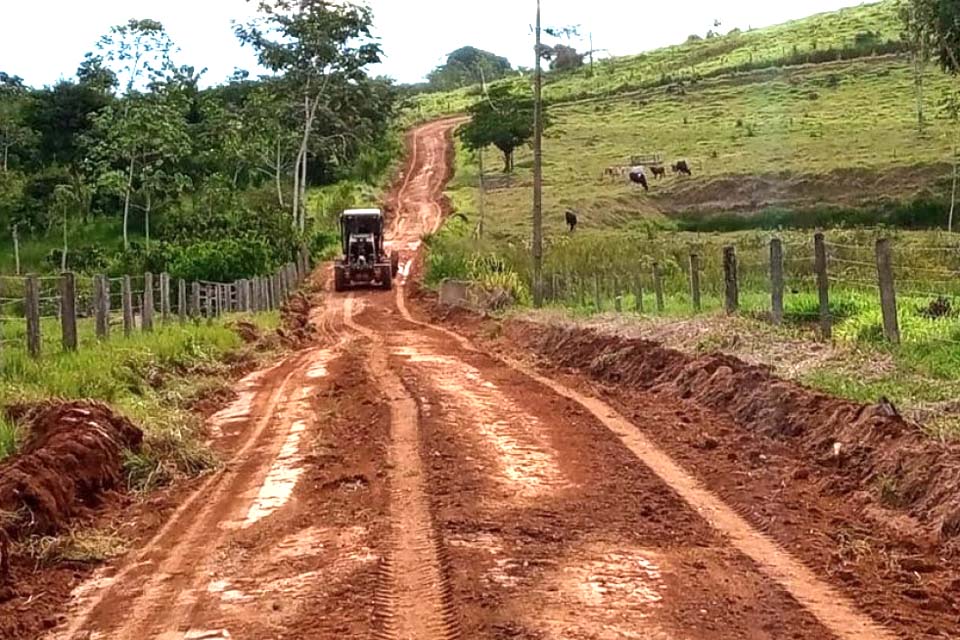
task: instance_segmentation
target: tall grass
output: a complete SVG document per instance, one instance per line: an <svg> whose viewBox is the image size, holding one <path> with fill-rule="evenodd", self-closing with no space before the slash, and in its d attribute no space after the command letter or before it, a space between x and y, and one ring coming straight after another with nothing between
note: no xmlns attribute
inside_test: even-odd
<svg viewBox="0 0 960 640"><path fill-rule="evenodd" d="M107 403L130 418L145 431L143 451L128 458L131 487L145 488L166 482L178 475L195 474L216 464L215 458L203 443L200 422L190 410L197 389L208 386L211 380L227 380L231 372L224 356L241 348L242 341L224 322L212 324L167 325L152 333L138 333L128 338L117 336L103 342L85 338L77 352L67 354L54 346L52 330L43 357L34 360L22 348L7 346L0 357L0 405L56 398L68 400L92 399ZM0 459L16 451L16 432L13 425L0 419ZM278 319L275 313L249 317L265 328L276 326ZM92 329L83 325L83 335Z"/></svg>

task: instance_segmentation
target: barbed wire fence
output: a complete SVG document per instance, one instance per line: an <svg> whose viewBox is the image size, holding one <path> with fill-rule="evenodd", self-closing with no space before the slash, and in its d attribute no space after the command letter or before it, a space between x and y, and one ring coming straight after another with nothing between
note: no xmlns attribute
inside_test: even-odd
<svg viewBox="0 0 960 640"><path fill-rule="evenodd" d="M41 358L45 336L59 331L62 349L69 352L80 349L79 324L90 321L96 341L108 340L118 330L127 338L138 332L151 333L159 325L215 320L229 313L258 313L278 310L303 281L311 268L311 258L307 249L302 249L294 261L284 264L273 274L229 282L173 280L167 273L109 277L105 275L83 276L68 272L55 276L0 276L0 358L4 348L24 347L33 358Z"/></svg>
<svg viewBox="0 0 960 640"><path fill-rule="evenodd" d="M880 334L870 336L898 344L907 339L960 345L960 322L948 322L960 315L960 245L926 246L910 243L899 245L889 238L879 238L872 244L851 244L830 241L821 232L808 241L792 237L787 240L773 238L765 247L739 251L734 245L695 246L681 256L674 248L672 256L653 248L630 269L613 260L609 266L594 264L585 269L569 268L545 272L542 285L547 303L559 306L585 308L592 312L628 312L691 315L720 310L728 314L749 313L779 325L787 321L815 324L822 339L831 339L835 326L849 314L846 298L854 293L877 313L877 322L866 329ZM920 324L910 320L917 317L945 322ZM786 304L803 294L806 304Z"/></svg>

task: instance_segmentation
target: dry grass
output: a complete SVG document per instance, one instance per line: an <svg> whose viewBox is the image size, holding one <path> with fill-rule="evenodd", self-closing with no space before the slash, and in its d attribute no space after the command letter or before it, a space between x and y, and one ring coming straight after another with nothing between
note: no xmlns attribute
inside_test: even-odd
<svg viewBox="0 0 960 640"><path fill-rule="evenodd" d="M124 554L129 550L129 542L115 531L102 529L77 529L58 536L37 536L15 544L14 551L16 555L28 558L41 565L47 565L62 561L94 564L101 563Z"/></svg>

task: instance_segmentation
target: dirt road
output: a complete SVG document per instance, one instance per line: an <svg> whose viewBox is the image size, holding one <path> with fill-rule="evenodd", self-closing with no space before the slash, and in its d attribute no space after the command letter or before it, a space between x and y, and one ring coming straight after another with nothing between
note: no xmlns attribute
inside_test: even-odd
<svg viewBox="0 0 960 640"><path fill-rule="evenodd" d="M880 639L908 636L886 629L729 506L645 435L644 415L624 416L577 384L544 377L526 365L476 350L465 338L419 320L401 284L395 291L322 295L314 314L322 342L245 381L237 402L212 420L211 435L229 463L205 482L143 549L82 588L56 638L181 638L584 639ZM442 221L441 191L448 177L451 121L426 125L411 134L409 166L395 195L392 244L403 253L403 281L415 271L420 238Z"/></svg>

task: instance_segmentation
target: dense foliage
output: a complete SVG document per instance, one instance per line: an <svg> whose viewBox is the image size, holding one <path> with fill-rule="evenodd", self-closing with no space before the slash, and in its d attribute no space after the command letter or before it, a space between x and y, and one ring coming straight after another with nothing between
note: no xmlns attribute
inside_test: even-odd
<svg viewBox="0 0 960 640"><path fill-rule="evenodd" d="M379 60L380 49L370 34L371 14L363 7L317 0L296 3L276 0L261 2L257 20L237 27L237 36L256 51L269 76L255 77L240 71L222 85L204 88L203 72L174 60L176 48L160 22L135 19L111 29L81 62L74 77L43 88L29 87L15 74L0 72L0 237L63 236L62 246L46 260L51 268L163 268L187 278L222 279L252 275L289 259L299 245L330 234L318 227L318 212L308 210L306 189L347 179L376 180L392 160L377 148L388 148L395 96L390 80L368 76L367 67ZM122 239L93 251L83 243L85 227L114 220Z"/></svg>

